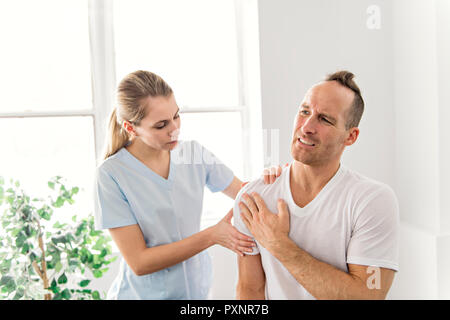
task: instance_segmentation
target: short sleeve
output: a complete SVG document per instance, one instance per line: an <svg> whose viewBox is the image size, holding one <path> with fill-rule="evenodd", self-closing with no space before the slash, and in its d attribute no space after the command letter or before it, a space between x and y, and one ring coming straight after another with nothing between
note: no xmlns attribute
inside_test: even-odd
<svg viewBox="0 0 450 320"><path fill-rule="evenodd" d="M377 192L357 209L355 222L353 227L352 234L347 251L347 263L387 268L398 271L399 221L399 212L398 203L395 194L387 185Z"/></svg>
<svg viewBox="0 0 450 320"><path fill-rule="evenodd" d="M225 189L230 185L233 180L234 176L233 171L224 164L211 152L201 145L202 151L202 156L203 164L205 168L206 172L206 184L209 189L213 192L223 191Z"/></svg>
<svg viewBox="0 0 450 320"><path fill-rule="evenodd" d="M104 168L99 167L96 172L96 176L94 188L94 201L95 225L97 229L103 229L120 227L130 225L137 224L137 221L124 194L117 183L109 173Z"/></svg>
<svg viewBox="0 0 450 320"><path fill-rule="evenodd" d="M253 238L254 239L252 235L242 220L241 216L241 212L239 207L239 203L241 200L242 194L245 192L250 192L249 190L250 184L246 184L240 191L236 197L234 204L233 210L234 226L237 230L244 234ZM251 252L246 252L243 254L250 255L256 255L260 253L260 251L258 247L258 244L255 240L256 246L252 248L254 250Z"/></svg>

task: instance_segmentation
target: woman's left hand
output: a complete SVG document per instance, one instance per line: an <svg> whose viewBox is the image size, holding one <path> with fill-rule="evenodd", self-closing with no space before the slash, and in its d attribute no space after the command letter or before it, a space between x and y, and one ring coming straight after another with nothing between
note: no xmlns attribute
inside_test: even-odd
<svg viewBox="0 0 450 320"><path fill-rule="evenodd" d="M267 168L265 168L263 172L264 182L266 184L271 184L275 182L277 178L281 175L282 171L282 168L279 164L278 166L274 166ZM286 163L284 167L288 166L290 164Z"/></svg>
<svg viewBox="0 0 450 320"><path fill-rule="evenodd" d="M256 245L252 238L240 232L231 224L231 220L233 216L233 209L231 209L223 219L218 222L214 227L213 225L212 239L215 244L218 244L231 250L242 256L246 253L253 251L253 247Z"/></svg>

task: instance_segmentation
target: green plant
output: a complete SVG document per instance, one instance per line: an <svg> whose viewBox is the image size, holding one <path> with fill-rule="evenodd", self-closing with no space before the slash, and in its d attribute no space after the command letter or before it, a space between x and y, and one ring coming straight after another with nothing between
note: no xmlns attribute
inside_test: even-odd
<svg viewBox="0 0 450 320"><path fill-rule="evenodd" d="M76 299L101 299L100 292L88 288L90 281L86 275L86 270L90 270L95 278L100 278L108 269L107 265L115 260L111 255L110 237L105 235L102 231L95 230L93 215L78 221L76 214L72 218L73 223L67 223L53 222L54 210L63 207L66 203L74 204L73 196L79 192L79 187L66 188L61 177L54 177L48 182L48 186L51 190L48 199L31 199L20 187L20 183L11 179L10 186L6 186L4 180L0 175L0 208L4 209L0 217L1 226L0 233L0 299L43 299L47 300Z"/></svg>

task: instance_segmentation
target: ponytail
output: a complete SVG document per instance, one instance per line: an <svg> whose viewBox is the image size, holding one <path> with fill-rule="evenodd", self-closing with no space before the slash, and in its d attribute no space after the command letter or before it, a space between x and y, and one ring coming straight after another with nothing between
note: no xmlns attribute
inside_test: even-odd
<svg viewBox="0 0 450 320"><path fill-rule="evenodd" d="M119 123L117 117L116 108L114 108L111 114L108 127L108 131L106 139L106 146L104 154L104 160L116 153L123 147L127 144L129 140L129 136Z"/></svg>

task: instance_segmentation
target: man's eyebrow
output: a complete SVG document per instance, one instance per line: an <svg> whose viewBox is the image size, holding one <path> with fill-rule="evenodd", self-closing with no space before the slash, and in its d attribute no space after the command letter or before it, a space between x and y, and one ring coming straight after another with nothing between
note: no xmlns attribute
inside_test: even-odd
<svg viewBox="0 0 450 320"><path fill-rule="evenodd" d="M320 115L330 120L335 123L338 121L332 116L328 114L322 112L321 114L320 112ZM310 109L310 106L306 104L301 104L300 107L306 109Z"/></svg>
<svg viewBox="0 0 450 320"><path fill-rule="evenodd" d="M322 112L322 116L323 116L327 118L333 122L335 123L336 121L337 120L333 117L327 114L323 113Z"/></svg>
<svg viewBox="0 0 450 320"><path fill-rule="evenodd" d="M155 125L156 125L160 123L164 123L170 121L168 120L162 120L155 122L154 126ZM177 111L174 116L178 113L179 113L180 109L178 107Z"/></svg>

